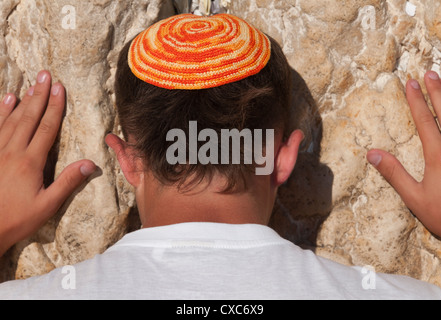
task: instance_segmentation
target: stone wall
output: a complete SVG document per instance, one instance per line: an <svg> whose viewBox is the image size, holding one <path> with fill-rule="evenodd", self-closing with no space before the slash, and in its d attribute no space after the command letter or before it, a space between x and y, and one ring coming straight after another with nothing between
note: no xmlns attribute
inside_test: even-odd
<svg viewBox="0 0 441 320"><path fill-rule="evenodd" d="M312 97L305 105L305 97L295 101L295 105L309 108L306 119L312 125L306 131L311 135L294 176L282 190L272 225L286 237L304 247L313 249L319 255L350 265L370 265L380 272L403 274L441 285L441 242L434 237L415 219L394 191L365 159L368 150L374 148L384 149L396 155L417 179L421 179L424 168L421 145L406 101L404 85L409 78L415 78L422 82L426 71L432 69L439 72L441 60L441 3L436 0L414 0L409 2L402 0L354 0L350 1L312 0L285 1L269 0L252 0L248 1L233 1L230 8L231 12L241 16L265 31L281 43L292 67L299 73L306 83ZM304 91L303 83L299 80L299 87Z"/></svg>
<svg viewBox="0 0 441 320"><path fill-rule="evenodd" d="M100 173L92 178L91 182L69 200L59 213L38 234L16 246L0 262L0 281L13 278L22 278L45 273L53 268L76 263L102 252L129 231L139 226L137 219L133 193L120 172L113 155L104 142L106 132L118 130L112 96L115 67L119 51L123 45L146 27L161 18L169 16L174 12L170 3L164 3L160 0L133 0L129 1L99 0L88 1L52 0L1 0L0 8L0 93L13 92L20 96L33 82L39 70L46 69L51 71L55 81L61 81L67 89L67 110L58 144L53 150L47 172L48 182L68 164L85 158L93 160L100 168Z"/></svg>
<svg viewBox="0 0 441 320"><path fill-rule="evenodd" d="M323 256L345 264L370 265L380 272L404 274L441 285L441 243L415 219L394 191L364 159L369 148L383 148L395 154L416 178L422 177L424 163L420 143L406 102L403 84L411 77L421 80L427 69L438 70L441 63L441 6L438 0L412 0L412 6L406 0L230 0L229 11L248 20L277 40L282 46L292 67L296 85L293 106L300 110L299 125L308 135L297 169L287 185L281 189L272 224L284 237ZM46 68L68 88L67 112L58 144L54 149L48 169L48 179L59 173L66 164L82 158L93 159L102 170L83 190L70 199L59 213L38 234L14 247L0 262L0 281L42 274L54 268L81 261L103 251L126 233L139 227L132 192L120 173L113 155L103 142L106 132L118 129L112 98L112 85L117 54L123 44L154 21L172 14L171 2L164 0L80 0L2 0L0 8L0 94L11 92L22 94L40 69Z"/></svg>

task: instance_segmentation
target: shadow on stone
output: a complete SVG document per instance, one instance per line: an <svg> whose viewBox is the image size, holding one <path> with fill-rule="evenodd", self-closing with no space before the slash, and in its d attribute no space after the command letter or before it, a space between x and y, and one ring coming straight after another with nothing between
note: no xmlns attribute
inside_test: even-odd
<svg viewBox="0 0 441 320"><path fill-rule="evenodd" d="M334 177L332 170L320 162L322 131L322 120L310 91L302 77L296 71L292 70L294 88L292 105L293 111L292 125L294 129L300 129L305 133L305 137L294 172L286 184L280 188L270 225L283 237L304 248L315 249L317 236L322 222L328 217L332 210L332 188Z"/></svg>

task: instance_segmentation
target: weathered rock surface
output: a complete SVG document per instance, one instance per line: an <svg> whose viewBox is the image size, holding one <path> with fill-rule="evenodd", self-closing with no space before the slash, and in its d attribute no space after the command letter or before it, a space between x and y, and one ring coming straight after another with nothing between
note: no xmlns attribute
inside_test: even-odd
<svg viewBox="0 0 441 320"><path fill-rule="evenodd" d="M365 154L371 148L383 148L395 154L416 178L421 178L424 167L421 146L406 102L403 84L411 77L421 80L427 69L439 71L441 60L441 6L438 0L411 0L416 7L415 14L406 9L407 0L357 0L345 1L319 0L230 0L229 11L248 20L280 42L291 65L295 70L296 90L294 105L301 109L301 126L309 135L294 175L281 191L272 224L285 237L321 255L345 264L372 265L377 271L409 275L441 286L441 242L431 235L412 215L394 191L366 161ZM42 68L49 69L57 81L61 81L68 89L67 111L58 145L52 156L53 164L47 169L56 175L70 162L84 158L93 159L103 170L84 189L69 200L59 214L32 238L17 245L0 262L0 281L42 274L56 267L76 263L103 251L130 230L138 227L133 194L118 169L113 156L104 143L105 132L117 129L112 96L112 85L118 51L126 41L158 19L172 14L171 2L158 0L94 0L90 1L46 0L3 0L0 4L0 95L10 91L21 95ZM76 26L69 18L73 7Z"/></svg>
<svg viewBox="0 0 441 320"><path fill-rule="evenodd" d="M13 278L24 278L49 271L56 267L79 262L105 250L133 227L137 227L134 196L118 169L112 154L103 141L106 133L116 129L114 104L112 99L113 83L112 79L119 50L128 41L147 26L161 18L172 14L172 7L160 0L113 1L107 0L81 1L23 0L4 0L0 4L0 93L13 92L20 96L33 82L39 70L46 69L51 71L55 81L61 81L67 89L68 97L66 115L58 144L51 157L53 163L47 170L57 175L69 163L85 158L95 161L101 169L101 174L95 176L89 184L69 200L57 216L53 219L37 234L30 239L19 244L4 257L0 265L0 281Z"/></svg>
<svg viewBox="0 0 441 320"><path fill-rule="evenodd" d="M406 101L404 85L410 77L423 81L423 74L430 69L439 72L441 43L441 5L439 1L423 0L410 1L416 8L415 14L406 9L408 2L403 0L362 0L344 1L318 0L279 1L275 0L232 1L230 11L249 20L281 43L292 67L303 77L315 103L296 101L302 108L306 105L319 113L321 122L317 125L317 115L312 111L306 119L315 120L309 130L313 144L303 153L298 167L289 184L282 190L272 225L293 242L312 249L319 255L350 265L370 265L380 272L403 274L441 285L441 242L431 235L412 215L395 192L366 160L366 152L374 147L384 149L396 155L417 180L422 178L424 167L421 145Z"/></svg>

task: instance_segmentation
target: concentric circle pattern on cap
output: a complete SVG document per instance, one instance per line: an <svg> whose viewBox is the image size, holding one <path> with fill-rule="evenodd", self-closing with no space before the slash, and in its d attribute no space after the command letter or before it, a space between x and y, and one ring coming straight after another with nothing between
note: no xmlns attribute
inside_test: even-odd
<svg viewBox="0 0 441 320"><path fill-rule="evenodd" d="M271 57L271 44L267 36L240 18L226 14L221 14L208 17L201 17L191 14L182 14L158 22L137 36L131 44L129 55L129 65L132 71L139 79L156 86L168 89L194 90L212 88L241 80L258 73L265 67Z"/></svg>

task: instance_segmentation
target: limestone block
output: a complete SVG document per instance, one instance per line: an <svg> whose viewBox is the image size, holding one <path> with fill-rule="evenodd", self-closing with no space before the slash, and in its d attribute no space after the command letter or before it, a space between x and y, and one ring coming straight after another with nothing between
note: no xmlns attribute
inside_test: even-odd
<svg viewBox="0 0 441 320"><path fill-rule="evenodd" d="M409 211L395 192L366 160L366 152L373 148L382 148L396 155L415 178L422 179L424 164L421 145L406 101L404 84L411 76L422 82L424 73L430 69L438 71L441 62L440 1L420 0L411 1L415 6L415 15L406 12L406 0L354 0L350 1L310 0L288 1L266 0L232 1L230 8L231 12L249 20L280 42L291 65L304 80L312 98L306 100L295 100L294 106L301 109L302 129L306 129L309 139L299 160L299 164L288 184L281 189L272 224L284 237L325 257L350 265L370 265L380 272L404 274L440 285L441 242L427 231ZM304 84L295 89L305 93ZM311 110L305 117L305 109Z"/></svg>
<svg viewBox="0 0 441 320"><path fill-rule="evenodd" d="M169 1L155 0L113 1L109 0L78 1L58 0L1 0L0 5L0 94L11 92L21 95L32 84L39 70L44 69L50 70L55 81L61 81L67 89L67 110L58 142L51 155L47 171L48 182L56 177L66 165L80 159L91 159L99 166L101 172L92 178L89 184L69 199L57 215L37 234L17 245L0 261L0 281L17 278L22 278L45 273L56 267L78 263L102 252L118 240L132 228L138 227L133 193L121 174L111 152L103 142L107 131L118 131L113 100L113 79L118 54L123 45L138 33L159 19L173 14L174 10Z"/></svg>

